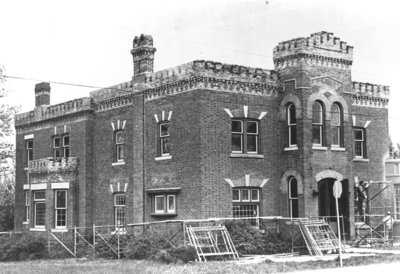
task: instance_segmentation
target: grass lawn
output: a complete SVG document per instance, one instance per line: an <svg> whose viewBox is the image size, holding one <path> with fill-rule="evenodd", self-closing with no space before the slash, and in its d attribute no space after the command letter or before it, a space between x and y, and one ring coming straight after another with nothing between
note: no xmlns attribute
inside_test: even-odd
<svg viewBox="0 0 400 274"><path fill-rule="evenodd" d="M278 273L302 270L322 268L332 268L340 266L338 260L334 261L313 261L297 263L298 262L291 262L279 263L268 261L264 263L252 264L239 264L235 261L231 261L195 262L188 264L165 264L152 261L122 260L118 261L114 260L86 260L88 261L69 259L64 260L48 260L0 263L0 273L33 273L37 274L46 273L50 274L61 273L94 273L98 274L103 273L175 273L231 273L235 274L252 273ZM354 257L344 260L344 266L349 266L371 264L381 263L400 262L400 255L395 255L384 254L370 257Z"/></svg>

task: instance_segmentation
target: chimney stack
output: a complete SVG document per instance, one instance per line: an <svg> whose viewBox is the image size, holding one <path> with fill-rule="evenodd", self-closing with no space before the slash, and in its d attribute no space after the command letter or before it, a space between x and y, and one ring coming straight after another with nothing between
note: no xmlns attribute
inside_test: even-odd
<svg viewBox="0 0 400 274"><path fill-rule="evenodd" d="M153 39L151 35L140 34L140 37L136 36L133 41L133 49L130 51L133 57L134 69L134 77L141 74L146 73L152 73L154 68L154 54L156 50L153 46Z"/></svg>
<svg viewBox="0 0 400 274"><path fill-rule="evenodd" d="M50 105L50 93L51 87L50 89L50 84L45 82L43 82L35 85L35 107L43 106L46 105Z"/></svg>

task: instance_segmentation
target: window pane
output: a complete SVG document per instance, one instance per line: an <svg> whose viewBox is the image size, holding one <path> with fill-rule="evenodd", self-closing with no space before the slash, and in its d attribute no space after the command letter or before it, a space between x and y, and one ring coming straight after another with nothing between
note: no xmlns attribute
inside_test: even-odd
<svg viewBox="0 0 400 274"><path fill-rule="evenodd" d="M124 225L126 220L125 215L125 207L116 207L115 210L116 224L114 225Z"/></svg>
<svg viewBox="0 0 400 274"><path fill-rule="evenodd" d="M27 149L32 149L33 147L33 140L28 140L26 141Z"/></svg>
<svg viewBox="0 0 400 274"><path fill-rule="evenodd" d="M160 211L164 212L164 196L155 196L155 211Z"/></svg>
<svg viewBox="0 0 400 274"><path fill-rule="evenodd" d="M258 136L256 135L248 135L247 138L247 152L257 152L257 140Z"/></svg>
<svg viewBox="0 0 400 274"><path fill-rule="evenodd" d="M254 134L258 133L258 122L254 121L247 121L247 133L256 133Z"/></svg>
<svg viewBox="0 0 400 274"><path fill-rule="evenodd" d="M160 127L160 135L161 137L165 136L169 136L169 124L167 123L165 124L161 124Z"/></svg>
<svg viewBox="0 0 400 274"><path fill-rule="evenodd" d="M338 105L336 104L334 104L332 108L331 119L331 125L334 126L340 126L341 122L340 115L340 109Z"/></svg>
<svg viewBox="0 0 400 274"><path fill-rule="evenodd" d="M119 160L124 159L124 145L117 145L117 160Z"/></svg>
<svg viewBox="0 0 400 274"><path fill-rule="evenodd" d="M56 148L60 147L60 138L59 137L55 137L54 140L54 148Z"/></svg>
<svg viewBox="0 0 400 274"><path fill-rule="evenodd" d="M163 156L165 154L170 154L170 144L169 137L162 137L161 140L161 146Z"/></svg>
<svg viewBox="0 0 400 274"><path fill-rule="evenodd" d="M235 201L240 201L240 190L238 189L233 189L232 192L232 200Z"/></svg>
<svg viewBox="0 0 400 274"><path fill-rule="evenodd" d="M321 124L322 122L322 105L321 107L320 103L317 102L313 104L313 110L312 123Z"/></svg>
<svg viewBox="0 0 400 274"><path fill-rule="evenodd" d="M247 189L242 189L242 201L250 201L249 190Z"/></svg>
<svg viewBox="0 0 400 274"><path fill-rule="evenodd" d="M67 135L68 136L64 136L63 139L63 145L65 146L69 146L70 144L69 136Z"/></svg>
<svg viewBox="0 0 400 274"><path fill-rule="evenodd" d="M43 199L47 198L45 196L45 191L35 191L34 194L34 199L36 200Z"/></svg>
<svg viewBox="0 0 400 274"><path fill-rule="evenodd" d="M321 126L317 125L313 125L312 128L313 140L313 144L322 144L321 141Z"/></svg>
<svg viewBox="0 0 400 274"><path fill-rule="evenodd" d="M233 217L236 218L241 218L258 217L259 213L258 207L260 206L257 204L253 205L249 205L245 204L247 205L233 205ZM251 219L247 221L251 223L251 225L257 225L258 221L257 219Z"/></svg>
<svg viewBox="0 0 400 274"><path fill-rule="evenodd" d="M120 132L116 132L116 144L120 144L124 143L125 140L124 133L123 131L118 131Z"/></svg>
<svg viewBox="0 0 400 274"><path fill-rule="evenodd" d="M56 207L59 208L66 208L66 191L56 191Z"/></svg>
<svg viewBox="0 0 400 274"><path fill-rule="evenodd" d="M125 194L116 194L115 197L115 205L118 206L125 206L126 204L126 198Z"/></svg>
<svg viewBox="0 0 400 274"><path fill-rule="evenodd" d="M291 178L289 182L289 198L294 199L292 198L297 198L298 196L297 184L297 180L295 178Z"/></svg>
<svg viewBox="0 0 400 274"><path fill-rule="evenodd" d="M170 213L175 212L175 196L173 195L168 195L168 212Z"/></svg>
<svg viewBox="0 0 400 274"><path fill-rule="evenodd" d="M56 212L56 226L60 226L65 227L66 225L66 210L64 209L58 209Z"/></svg>
<svg viewBox="0 0 400 274"><path fill-rule="evenodd" d="M233 119L231 124L232 126L232 132L238 133L242 133L242 121L234 120Z"/></svg>
<svg viewBox="0 0 400 274"><path fill-rule="evenodd" d="M296 218L300 217L299 216L298 211L298 199L292 199L294 200L290 200L290 203L291 217Z"/></svg>
<svg viewBox="0 0 400 274"><path fill-rule="evenodd" d="M354 130L354 136L355 140L363 140L363 131L359 129L355 129L357 130Z"/></svg>
<svg viewBox="0 0 400 274"><path fill-rule="evenodd" d="M54 149L54 157L57 158L61 157L61 153L60 149Z"/></svg>
<svg viewBox="0 0 400 274"><path fill-rule="evenodd" d="M289 145L297 145L297 133L296 131L297 129L295 125L294 126L290 126L289 129Z"/></svg>
<svg viewBox="0 0 400 274"><path fill-rule="evenodd" d="M288 108L288 124L296 124L296 109L294 104L290 104Z"/></svg>
<svg viewBox="0 0 400 274"><path fill-rule="evenodd" d="M36 202L35 205L35 226L44 226L45 224L45 203L43 202Z"/></svg>
<svg viewBox="0 0 400 274"><path fill-rule="evenodd" d="M242 149L242 135L238 134L232 134L232 151L240 151L241 153Z"/></svg>
<svg viewBox="0 0 400 274"><path fill-rule="evenodd" d="M357 141L355 143L355 155L358 156L363 156L363 151L362 146L363 148L363 142Z"/></svg>
<svg viewBox="0 0 400 274"><path fill-rule="evenodd" d="M257 189L252 189L251 192L251 200L254 201L259 201L259 190Z"/></svg>
<svg viewBox="0 0 400 274"><path fill-rule="evenodd" d="M69 154L70 151L69 147L65 147L64 150L64 157L67 157L65 158L69 157L70 152Z"/></svg>
<svg viewBox="0 0 400 274"><path fill-rule="evenodd" d="M337 147L340 143L340 127L332 127L332 145L337 145Z"/></svg>

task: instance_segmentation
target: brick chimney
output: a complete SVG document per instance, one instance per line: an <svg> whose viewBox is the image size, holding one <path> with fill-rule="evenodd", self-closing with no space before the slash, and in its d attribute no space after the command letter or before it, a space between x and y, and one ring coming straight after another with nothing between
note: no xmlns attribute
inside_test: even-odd
<svg viewBox="0 0 400 274"><path fill-rule="evenodd" d="M50 105L50 93L51 87L50 89L50 84L45 82L43 82L35 85L35 107L37 107L45 105Z"/></svg>
<svg viewBox="0 0 400 274"><path fill-rule="evenodd" d="M136 36L133 41L133 49L130 51L133 57L134 69L134 77L141 74L146 73L152 73L154 68L153 62L154 60L154 54L156 50L153 46L153 39L151 35L140 34L140 37Z"/></svg>

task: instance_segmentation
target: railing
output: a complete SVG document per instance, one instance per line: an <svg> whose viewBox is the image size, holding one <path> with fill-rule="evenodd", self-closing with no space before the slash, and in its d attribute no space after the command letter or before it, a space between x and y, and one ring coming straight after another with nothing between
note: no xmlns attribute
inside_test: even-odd
<svg viewBox="0 0 400 274"><path fill-rule="evenodd" d="M58 158L49 157L51 158L47 158L29 161L28 165L29 173L55 172L64 171L73 171L77 170L78 166L78 158L76 157Z"/></svg>

